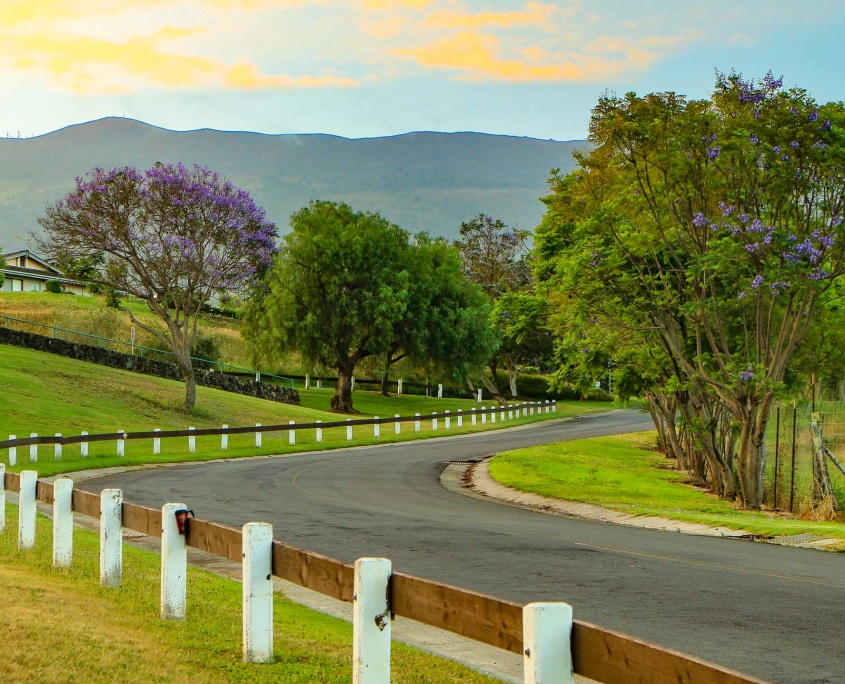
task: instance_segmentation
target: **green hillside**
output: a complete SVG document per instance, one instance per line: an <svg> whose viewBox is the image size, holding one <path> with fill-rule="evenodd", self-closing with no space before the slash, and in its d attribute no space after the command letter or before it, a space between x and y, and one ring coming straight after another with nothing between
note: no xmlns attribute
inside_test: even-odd
<svg viewBox="0 0 845 684"><path fill-rule="evenodd" d="M483 211L521 228L534 229L545 209L538 199L547 192L546 182L551 168L572 169L572 151L584 146L584 141L562 142L472 133L444 133L422 132L384 138L350 139L327 135L273 135L205 130L176 132L121 118L108 118L29 139L0 139L0 245L7 251L20 246L29 230L38 229L37 220L46 205L72 190L74 178L95 166L135 166L149 169L156 161L206 164L249 191L285 233L290 214L313 199L344 200L355 208L379 212L408 230L454 237L462 222Z"/></svg>

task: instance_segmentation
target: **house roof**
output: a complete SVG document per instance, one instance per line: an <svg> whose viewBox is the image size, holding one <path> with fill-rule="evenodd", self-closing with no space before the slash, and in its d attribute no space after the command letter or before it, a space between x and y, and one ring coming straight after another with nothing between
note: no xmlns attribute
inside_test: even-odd
<svg viewBox="0 0 845 684"><path fill-rule="evenodd" d="M38 274L39 270L29 269L19 267L9 266L9 262L19 257L24 256L37 262L57 276L61 277L63 273L51 263L26 249L3 254L3 258L6 262L8 268L21 272Z"/></svg>

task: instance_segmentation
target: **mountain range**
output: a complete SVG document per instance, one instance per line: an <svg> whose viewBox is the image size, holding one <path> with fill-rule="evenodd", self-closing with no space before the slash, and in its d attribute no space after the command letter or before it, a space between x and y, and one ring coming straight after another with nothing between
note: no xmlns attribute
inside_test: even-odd
<svg viewBox="0 0 845 684"><path fill-rule="evenodd" d="M74 178L95 167L132 166L144 170L159 162L207 165L250 193L283 233L287 232L289 215L313 199L345 201L355 209L377 212L408 230L455 238L462 222L484 212L514 227L533 230L545 210L539 198L546 193L550 169L573 169L572 151L586 147L586 141L565 142L467 132L457 133L417 132L388 137L352 139L323 134L269 134L207 130L175 132L130 119L109 117L29 139L0 138L0 246L5 252L25 246L28 232L41 230L37 222L45 207L74 189Z"/></svg>

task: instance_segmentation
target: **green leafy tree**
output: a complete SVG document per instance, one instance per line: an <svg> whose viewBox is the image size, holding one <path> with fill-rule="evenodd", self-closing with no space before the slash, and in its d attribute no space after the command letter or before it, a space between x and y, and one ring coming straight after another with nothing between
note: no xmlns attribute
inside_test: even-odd
<svg viewBox="0 0 845 684"><path fill-rule="evenodd" d="M556 287L595 324L638 331L664 370L654 378L670 395L688 398L696 449L709 439L722 456L719 477L724 480L723 495L732 495L733 466L739 481L738 497L745 506L756 510L762 502L766 460L765 435L770 409L797 349L809 331L824 294L845 270L845 238L841 235L845 206L845 142L841 135L845 121L842 104L819 105L801 89L786 90L771 74L755 83L734 74L720 75L710 100L691 101L673 93L601 97L591 119L592 152L578 158L580 168L567 177L554 179L549 205L560 229L561 261L553 269Z"/></svg>
<svg viewBox="0 0 845 684"><path fill-rule="evenodd" d="M245 334L258 355L267 359L281 359L293 352L299 353L306 363L336 369L339 379L331 401L332 411L353 412L351 381L356 365L364 358L383 354L395 343L397 323L405 319L410 300L408 263L411 250L408 233L377 214L353 211L347 204L313 200L310 205L294 213L290 222L292 231L284 237L283 247L258 291L253 295L245 314Z"/></svg>
<svg viewBox="0 0 845 684"><path fill-rule="evenodd" d="M494 351L497 341L489 322L490 305L480 288L463 277L461 259L457 249L444 240L422 233L415 236L407 266L409 274L409 289L408 306L404 318L395 322L393 340L384 356L384 370L382 378L382 393L386 395L389 368L395 363L408 357L417 365L444 378L448 377L458 382L466 380L470 373L480 368Z"/></svg>
<svg viewBox="0 0 845 684"><path fill-rule="evenodd" d="M512 397L517 397L517 380L525 365L538 366L542 360L549 357L552 351L552 337L547 324L547 308L545 299L532 291L507 292L496 300L490 319L500 336L501 341L497 354L504 364L508 373L509 387Z"/></svg>

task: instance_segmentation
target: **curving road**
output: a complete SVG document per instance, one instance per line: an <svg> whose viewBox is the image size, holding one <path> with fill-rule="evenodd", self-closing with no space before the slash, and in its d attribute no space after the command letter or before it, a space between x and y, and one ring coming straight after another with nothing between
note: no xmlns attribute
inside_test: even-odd
<svg viewBox="0 0 845 684"><path fill-rule="evenodd" d="M631 410L474 435L375 447L364 447L275 458L246 459L126 473L85 482L79 486L96 492L105 487L122 487L128 501L157 507L169 501L185 501L201 517L235 525L257 520L274 523L275 538L349 562L364 555L390 557L395 569L522 602L537 600L565 600L574 606L575 616L777 682L813 684L845 682L845 554L834 554L742 541L697 537L614 526L547 515L454 494L438 485L443 463L520 447L651 428L649 419Z"/></svg>

